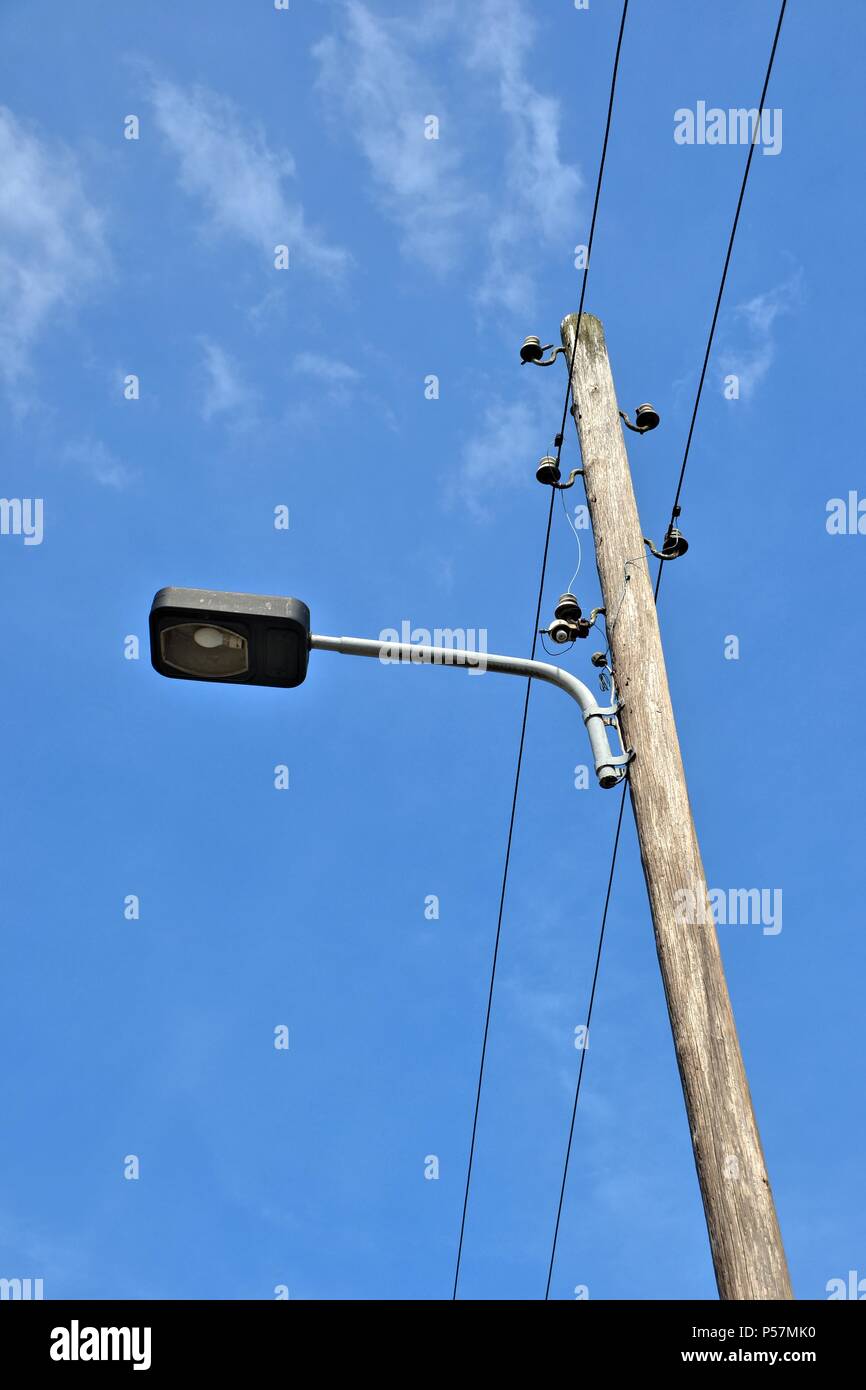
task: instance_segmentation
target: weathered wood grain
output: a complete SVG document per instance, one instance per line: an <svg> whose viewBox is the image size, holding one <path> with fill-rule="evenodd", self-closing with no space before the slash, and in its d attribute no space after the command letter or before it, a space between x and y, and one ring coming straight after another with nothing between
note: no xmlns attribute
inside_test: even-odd
<svg viewBox="0 0 866 1390"><path fill-rule="evenodd" d="M612 664L623 707L620 719L626 746L636 750L630 777L630 790L659 957L720 1296L724 1299L789 1299L793 1297L778 1223L736 1031L691 810L668 685L655 603L602 325L594 316L583 314L573 373L574 399L597 562L611 639ZM570 360L574 344L576 315L564 319L561 336ZM684 890L692 892L698 910L692 913Z"/></svg>

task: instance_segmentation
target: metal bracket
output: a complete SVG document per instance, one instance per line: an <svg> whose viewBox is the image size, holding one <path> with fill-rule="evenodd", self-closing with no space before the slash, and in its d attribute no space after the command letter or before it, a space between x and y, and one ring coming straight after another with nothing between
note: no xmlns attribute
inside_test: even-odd
<svg viewBox="0 0 866 1390"><path fill-rule="evenodd" d="M374 639L322 635L310 633L309 648L377 659L385 664L437 665L467 669L482 669L545 682L559 687L573 699L581 711L589 740L598 781L602 788L611 788L621 781L624 774L621 770L633 754L613 751L605 720L615 716L615 710L600 708L591 689L570 672L544 661L423 644L388 640L387 636ZM617 739L622 750L622 737L617 728ZM590 723L590 718L597 718L601 723Z"/></svg>
<svg viewBox="0 0 866 1390"><path fill-rule="evenodd" d="M621 709L624 707L624 702L617 699L616 703L606 707L599 707L584 716L585 721L590 718L598 716L605 716L605 722L609 722L609 717L616 717Z"/></svg>
<svg viewBox="0 0 866 1390"><path fill-rule="evenodd" d="M642 434L654 429L659 425L659 417L650 403L645 403L637 408L636 417L636 423L632 423L627 413L619 408L618 413L623 422L629 430ZM642 414L645 422L640 423Z"/></svg>
<svg viewBox="0 0 866 1390"><path fill-rule="evenodd" d="M634 749L630 749L621 755L615 755L611 757L606 765L615 766L626 766L636 757Z"/></svg>
<svg viewBox="0 0 866 1390"><path fill-rule="evenodd" d="M570 473L568 479L565 483L559 482L554 483L552 486L558 490L565 490L573 486L578 476L584 476L584 469L580 468L575 468Z"/></svg>
<svg viewBox="0 0 866 1390"><path fill-rule="evenodd" d="M559 346L554 348L554 344L548 344L540 347L541 357L524 359L520 365L532 364L530 365L545 367L553 365L557 357L560 353L565 354L566 350L564 346ZM549 358L544 359L543 354L547 352L553 352Z"/></svg>
<svg viewBox="0 0 866 1390"><path fill-rule="evenodd" d="M620 409L618 413L627 428L634 432L641 434L647 432L647 427L643 427L633 424L629 418L628 414L624 411Z"/></svg>
<svg viewBox="0 0 866 1390"><path fill-rule="evenodd" d="M625 776L624 770L636 756L635 749L624 749L621 730L619 725L618 716L619 711L624 707L624 702L617 699L615 703L607 707L599 707L586 713L583 718L586 726L591 718L601 718L603 724L616 730L617 737L623 752L619 755L612 755L605 764L615 768L622 768Z"/></svg>

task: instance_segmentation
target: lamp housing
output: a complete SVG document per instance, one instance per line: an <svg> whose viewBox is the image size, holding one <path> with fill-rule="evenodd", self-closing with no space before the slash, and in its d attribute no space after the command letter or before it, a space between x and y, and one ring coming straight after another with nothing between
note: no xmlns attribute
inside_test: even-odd
<svg viewBox="0 0 866 1390"><path fill-rule="evenodd" d="M307 673L310 633L310 613L305 603L294 598L168 587L156 592L150 614L151 664L159 674L173 678L284 687L301 685Z"/></svg>

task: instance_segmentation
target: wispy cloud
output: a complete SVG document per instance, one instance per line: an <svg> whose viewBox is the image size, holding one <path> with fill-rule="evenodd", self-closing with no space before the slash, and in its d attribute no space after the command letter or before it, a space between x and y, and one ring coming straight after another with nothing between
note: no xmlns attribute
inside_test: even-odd
<svg viewBox="0 0 866 1390"><path fill-rule="evenodd" d="M502 993L522 1025L536 1033L551 1050L559 1050L568 1058L572 1041L573 1029L577 1021L574 1017L575 1001L572 994L566 991L532 984L522 976L516 974L502 978Z"/></svg>
<svg viewBox="0 0 866 1390"><path fill-rule="evenodd" d="M460 171L461 158L453 130L447 119L444 99L423 67L410 53L410 44L431 32L423 26L414 31L401 20L386 21L375 15L359 0L346 0L340 22L340 33L323 38L312 50L319 65L318 87L328 103L342 112L367 161L386 211L400 225L405 253L440 271L450 268L460 254L463 221L471 214L472 202ZM443 139L425 139L425 116L435 114L444 128Z"/></svg>
<svg viewBox="0 0 866 1390"><path fill-rule="evenodd" d="M185 88L161 79L153 82L151 94L157 125L179 161L181 186L203 202L215 231L244 240L273 259L275 245L288 245L292 264L305 265L320 273L334 276L345 270L349 259L346 251L330 244L308 221L302 203L288 190L297 170L289 152L277 154L269 146L259 125L245 124L236 107L223 96L201 86Z"/></svg>
<svg viewBox="0 0 866 1390"><path fill-rule="evenodd" d="M738 376L740 399L748 400L762 383L775 360L777 345L775 329L777 321L782 315L797 311L803 302L803 269L797 269L786 281L759 295L734 307L732 311L733 322L745 337L737 346L728 346L719 353L719 367L722 377L732 374Z"/></svg>
<svg viewBox="0 0 866 1390"><path fill-rule="evenodd" d="M230 415L234 424L248 423L258 397L255 392L245 384L235 361L217 344L206 338L201 338L200 343L204 356L205 382L201 408L203 419L208 422L221 415Z"/></svg>
<svg viewBox="0 0 866 1390"><path fill-rule="evenodd" d="M296 355L293 361L294 372L322 385L332 398L344 398L358 385L362 378L360 372L349 364L328 356L307 352Z"/></svg>
<svg viewBox="0 0 866 1390"><path fill-rule="evenodd" d="M503 195L495 201L497 210L489 223L490 264L477 293L481 305L496 304L517 313L529 308L534 290L531 274L526 270L531 246L540 240L563 250L575 242L583 181L577 166L562 161L559 148L560 104L536 88L527 77L525 67L534 38L534 25L522 0L483 0L473 8L474 32L465 60L472 72L490 75L497 85L501 112L505 116L508 133L503 158Z"/></svg>
<svg viewBox="0 0 866 1390"><path fill-rule="evenodd" d="M84 474L103 486L119 490L127 486L134 476L133 470L113 454L102 441L89 437L67 443L61 451L60 458L65 463L72 464L79 468Z"/></svg>
<svg viewBox="0 0 866 1390"><path fill-rule="evenodd" d="M80 303L88 286L108 272L110 261L106 243L102 215L86 194L75 159L64 147L46 142L5 107L0 107L0 368L6 386L18 385L29 372L31 351L56 316Z"/></svg>
<svg viewBox="0 0 866 1390"><path fill-rule="evenodd" d="M480 423L478 434L464 445L458 474L452 488L453 495L463 503L476 520L488 520L492 514L491 502L506 487L512 487L533 476L539 449L539 439L545 439L545 431L536 407L522 400L508 402L498 400L489 402Z"/></svg>
<svg viewBox="0 0 866 1390"><path fill-rule="evenodd" d="M577 233L582 178L576 166L564 162L559 151L560 110L557 102L537 89L525 74L536 30L523 0L481 0L471 7L446 5L434 22L411 23L374 16L362 0L344 0L339 32L320 41L313 50L319 64L319 86L330 105L341 112L368 163L386 212L401 229L404 253L444 272L464 261L471 250L485 255L487 266L479 281L478 302L516 313L526 309L535 293L528 252L539 238L553 246L570 248ZM433 44L450 43L456 60L466 64L469 79L451 107L432 78ZM424 120L434 114L440 122L439 140L425 139ZM472 183L473 156L479 184Z"/></svg>
<svg viewBox="0 0 866 1390"><path fill-rule="evenodd" d="M327 356L307 352L296 355L293 363L295 371L336 385L346 385L353 384L360 380L361 373L349 364Z"/></svg>
<svg viewBox="0 0 866 1390"><path fill-rule="evenodd" d="M306 351L298 354L291 360L291 372L298 386L293 404L289 408L286 420L294 430L309 429L318 433L325 428L334 409L352 407L362 400L365 416L375 415L390 431L399 428L394 411L388 400L376 387L376 365L379 361L379 353L365 345L363 360L367 371L363 372L351 364L329 354Z"/></svg>

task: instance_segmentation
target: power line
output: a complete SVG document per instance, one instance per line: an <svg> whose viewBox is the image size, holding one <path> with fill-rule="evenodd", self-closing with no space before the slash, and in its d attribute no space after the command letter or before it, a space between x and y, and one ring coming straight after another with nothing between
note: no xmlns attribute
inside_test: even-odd
<svg viewBox="0 0 866 1390"><path fill-rule="evenodd" d="M676 519L697 416L704 385L716 327L753 156L787 3L782 0L763 85L753 137L749 150L728 244L686 443L671 515L671 526ZM573 1140L574 1128L587 1048L581 1054L565 1157L545 1293L545 1301L549 1296ZM612 886L615 871L628 782L626 778L623 789L611 859L610 871L604 905L586 1023L588 1033L595 994ZM664 562L660 560L653 598L657 602Z"/></svg>
<svg viewBox="0 0 866 1390"><path fill-rule="evenodd" d="M557 440L557 466L560 461L569 402L572 391L572 377L578 342L595 231L596 222L610 130L617 77L624 30L627 14L629 0L624 0L613 66L604 136L594 199L579 305L575 337L569 367L567 384L561 424Z"/></svg>
<svg viewBox="0 0 866 1390"><path fill-rule="evenodd" d="M627 776L624 781L617 822L609 875L602 916L600 932L586 1018L586 1043L588 1044L589 1032L599 973L603 944L622 824L627 786ZM554 1265L570 1157L585 1060L588 1046L582 1048L564 1164L544 1299L548 1301Z"/></svg>
<svg viewBox="0 0 866 1390"><path fill-rule="evenodd" d="M532 679L527 681L522 719L496 931L487 1002L468 1163L452 1298L457 1300L457 1294L477 1131L477 1127L503 915L525 738ZM582 315L609 136L622 40L629 0L624 0L616 48L602 149L596 185L578 313L578 333ZM546 531L531 651L532 658L536 651L556 489L552 489ZM577 341L576 337L570 365L561 426L557 439L557 465L560 461L571 388L571 380Z"/></svg>
<svg viewBox="0 0 866 1390"><path fill-rule="evenodd" d="M787 3L787 0L782 0L767 67L752 139L750 145L729 239L720 283L713 314L679 476L671 514L671 526L676 519L697 416L701 400L719 313L755 148L762 121L762 116ZM657 601L665 561L660 561L654 593Z"/></svg>
<svg viewBox="0 0 866 1390"><path fill-rule="evenodd" d="M477 1127L495 980L511 851L532 681L527 680L508 832L496 931L486 1010L481 1056L478 1077L468 1164L452 1297L456 1301L475 1148ZM540 616L550 539L555 492L552 488L551 494L532 640L531 655L534 659L537 644Z"/></svg>

